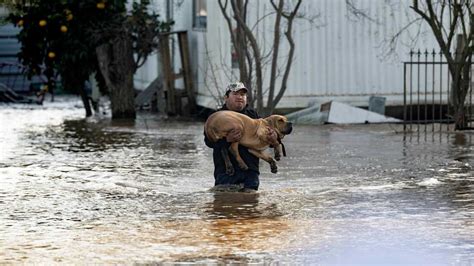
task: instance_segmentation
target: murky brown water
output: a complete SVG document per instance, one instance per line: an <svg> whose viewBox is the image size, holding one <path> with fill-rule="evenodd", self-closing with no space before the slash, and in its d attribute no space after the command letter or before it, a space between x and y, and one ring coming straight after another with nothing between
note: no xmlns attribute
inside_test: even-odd
<svg viewBox="0 0 474 266"><path fill-rule="evenodd" d="M399 127L386 125L356 126L296 126L293 134L285 139L288 156L278 163L280 173L271 175L268 165L262 162L261 188L258 194L209 192L213 184L211 151L203 143L203 123L161 121L152 115L142 114L134 123L103 120L82 121L84 112L77 100L61 99L43 106L0 105L0 263L145 263L178 262L215 263L220 262L314 264L407 264L470 265L474 263L474 185L472 133L403 135L398 133Z"/></svg>

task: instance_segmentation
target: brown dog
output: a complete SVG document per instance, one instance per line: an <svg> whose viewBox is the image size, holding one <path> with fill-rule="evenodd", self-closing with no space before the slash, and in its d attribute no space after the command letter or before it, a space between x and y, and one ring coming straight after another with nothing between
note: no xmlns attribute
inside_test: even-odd
<svg viewBox="0 0 474 266"><path fill-rule="evenodd" d="M284 136L291 133L292 129L292 123L288 121L286 117L279 115L272 115L266 118L257 119L253 119L245 115L232 111L218 111L211 115L206 121L204 130L206 135L211 141L216 142L220 139L225 138L232 130L236 130L240 131L242 136L239 142L232 143L229 149L236 159L240 168L246 170L248 167L241 157L238 150L238 145L240 144L248 148L250 153L266 161L270 164L272 173L277 173L276 158L277 162L280 159L283 147L283 153L285 156L284 148L281 142ZM226 172L231 175L233 174L233 169L226 150L222 152L226 166ZM278 137L278 142L272 142L269 138L268 130L274 130ZM263 151L270 146L274 147L275 159L270 155Z"/></svg>

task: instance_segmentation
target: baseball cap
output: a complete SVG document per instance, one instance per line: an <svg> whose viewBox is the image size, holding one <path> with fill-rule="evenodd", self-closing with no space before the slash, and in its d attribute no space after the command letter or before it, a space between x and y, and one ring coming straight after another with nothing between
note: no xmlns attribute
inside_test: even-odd
<svg viewBox="0 0 474 266"><path fill-rule="evenodd" d="M241 82L234 82L229 84L226 89L226 93L231 92L229 91L236 92L242 90L248 91L244 84Z"/></svg>

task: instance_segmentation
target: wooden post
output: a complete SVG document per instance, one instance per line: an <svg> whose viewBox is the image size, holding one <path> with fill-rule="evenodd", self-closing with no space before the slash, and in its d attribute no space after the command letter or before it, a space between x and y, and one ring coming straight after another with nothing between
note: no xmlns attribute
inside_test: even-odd
<svg viewBox="0 0 474 266"><path fill-rule="evenodd" d="M178 32L178 36L183 72L184 83L188 100L189 111L192 115L196 110L196 102L193 85L192 73L190 65L190 59L187 32L185 31Z"/></svg>
<svg viewBox="0 0 474 266"><path fill-rule="evenodd" d="M160 51L163 73L163 79L164 91L166 91L167 104L166 111L169 115L174 115L177 113L176 106L176 101L174 85L174 80L172 71L171 66L171 59L169 43L169 35L160 35Z"/></svg>

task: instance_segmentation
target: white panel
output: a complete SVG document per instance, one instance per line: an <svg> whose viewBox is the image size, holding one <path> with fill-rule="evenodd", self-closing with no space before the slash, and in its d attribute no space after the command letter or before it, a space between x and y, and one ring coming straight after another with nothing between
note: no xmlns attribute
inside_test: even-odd
<svg viewBox="0 0 474 266"><path fill-rule="evenodd" d="M286 92L278 107L306 107L308 102L335 100L359 106L367 106L369 97L375 95L387 97L386 105L402 104L403 98L403 62L409 59L408 53L410 48L430 49L439 47L424 23L417 43L411 41L418 31L416 25L400 36L395 52L389 57L385 57L388 39L417 16L409 7L410 1L384 0L363 0L353 1L357 7L367 13L371 20L361 17L357 17L349 11L345 0L319 0L317 1L303 1L300 11L308 16L320 15L313 24L301 19L294 22L293 36L296 44L295 56ZM196 86L198 91L198 104L214 108L222 102L222 96L226 84L238 78L238 71L231 68L231 47L229 31L217 1L208 1L207 30L198 32L192 29L192 1L173 1L158 0L154 1L159 8L165 7L167 2L173 3L173 13L176 23L174 30L186 29L190 31L191 55ZM253 31L267 53L273 37L273 16L267 16ZM249 1L249 12L248 17L252 24L272 9L268 1ZM288 49L284 34L282 37L280 60L281 65L285 62ZM156 72L155 62L148 65L149 76ZM265 87L269 81L269 68L264 75ZM179 57L175 56L175 63L179 66ZM165 8L161 14L166 15Z"/></svg>
<svg viewBox="0 0 474 266"><path fill-rule="evenodd" d="M193 43L195 35L191 34L192 24L192 15L193 1L179 1L157 0L151 1L150 9L160 15L159 19L165 21L167 18L167 12L175 23L172 28L172 31L188 30L188 36L190 43ZM134 84L137 89L144 89L158 76L160 67L158 54L156 51L153 55L149 56L146 62L137 72L134 77ZM176 34L173 34L170 46L173 62L174 72L178 73L182 67L181 66L181 61L179 51L179 46ZM175 86L178 88L184 88L184 83L182 79L177 79ZM190 46L192 51L193 46ZM195 66L194 69L198 69Z"/></svg>
<svg viewBox="0 0 474 266"><path fill-rule="evenodd" d="M332 101L330 104L330 109L325 112L329 112L327 118L327 122L331 123L342 124L353 124L376 123L392 123L401 122L401 120L389 117L376 113L342 103Z"/></svg>
<svg viewBox="0 0 474 266"><path fill-rule="evenodd" d="M159 53L155 52L148 57L146 62L144 63L142 67L138 69L134 76L134 87L139 90L145 89L153 80L157 78L159 71L159 63L158 54ZM159 20L166 20L166 0L152 0L150 5L150 9L160 15ZM130 7L131 9L131 3L129 3Z"/></svg>
<svg viewBox="0 0 474 266"><path fill-rule="evenodd" d="M320 27L314 26L304 20L296 21L294 25L294 37L296 45L296 52L287 91L279 106L284 107L303 107L311 100L335 99L357 105L367 105L369 95L387 96L387 105L400 104L403 98L403 60L408 60L408 55L410 39L417 31L417 27L402 35L395 52L392 56L386 57L387 40L416 16L409 8L410 1L382 1L366 0L354 1L356 6L367 13L373 19L357 18L348 10L345 0L322 0L320 1L304 1L300 9L308 15L320 13L320 17L316 20ZM229 62L230 46L227 28L216 2L209 2L208 32L207 41L212 51L220 50L224 53L216 54L210 61L219 59L223 62ZM260 41L265 40L265 45L270 45L273 28L273 18L267 17L255 31ZM272 7L265 1L250 1L249 18L256 20L257 14L263 15ZM427 34L421 35L419 42L424 44L421 48L439 47L428 30ZM280 55L283 59L289 49L284 41ZM219 81L222 86L228 81L227 76L222 73ZM268 72L265 76L268 85ZM222 67L222 72L227 68ZM426 31L426 26L422 31Z"/></svg>

